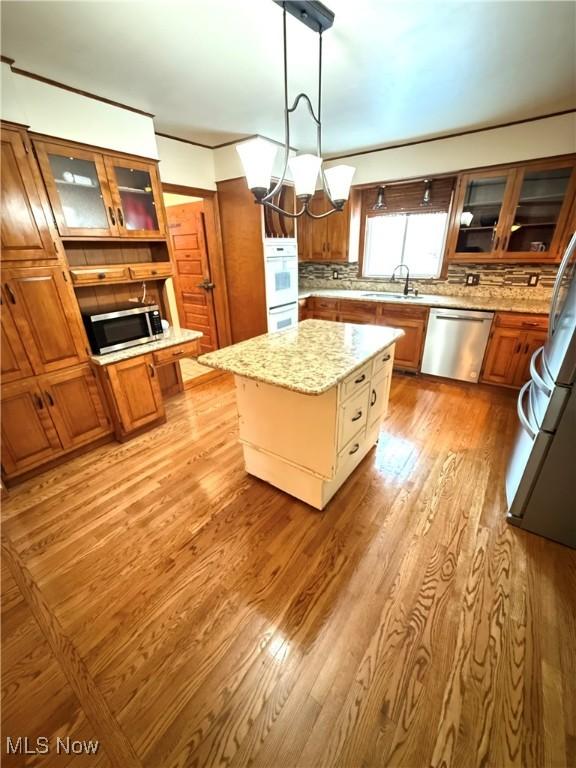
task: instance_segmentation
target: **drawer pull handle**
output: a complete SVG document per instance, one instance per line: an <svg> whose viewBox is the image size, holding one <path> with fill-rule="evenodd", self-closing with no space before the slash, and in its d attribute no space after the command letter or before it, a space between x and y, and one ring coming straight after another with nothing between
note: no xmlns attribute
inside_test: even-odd
<svg viewBox="0 0 576 768"><path fill-rule="evenodd" d="M114 215L113 210L111 206L109 206L108 209L109 214L112 225L114 226L116 225L116 221Z"/></svg>
<svg viewBox="0 0 576 768"><path fill-rule="evenodd" d="M177 350L172 353L173 356L178 356L182 354L183 354L183 350Z"/></svg>
<svg viewBox="0 0 576 768"><path fill-rule="evenodd" d="M354 383L357 384L359 384L366 380L366 375L364 374L362 374L362 375L355 379Z"/></svg>
<svg viewBox="0 0 576 768"><path fill-rule="evenodd" d="M390 354L386 354L382 359L382 361L383 363L389 361L390 359Z"/></svg>
<svg viewBox="0 0 576 768"><path fill-rule="evenodd" d="M52 408L54 405L54 401L51 395L48 391L44 391L44 396L48 402L48 403Z"/></svg>
<svg viewBox="0 0 576 768"><path fill-rule="evenodd" d="M42 399L39 395L35 393L33 397L37 410L43 410L44 406Z"/></svg>
<svg viewBox="0 0 576 768"><path fill-rule="evenodd" d="M354 422L358 420L362 417L362 411L360 408L360 411L359 409L354 417L352 417L351 421Z"/></svg>
<svg viewBox="0 0 576 768"><path fill-rule="evenodd" d="M352 455L356 453L359 449L359 443L356 443L349 452L349 455Z"/></svg>
<svg viewBox="0 0 576 768"><path fill-rule="evenodd" d="M155 376L155 369L153 365L151 364L149 364L150 373L152 378Z"/></svg>
<svg viewBox="0 0 576 768"><path fill-rule="evenodd" d="M118 217L120 224L123 228L124 225L124 223L123 214L121 208L117 208Z"/></svg>
<svg viewBox="0 0 576 768"><path fill-rule="evenodd" d="M371 406L375 406L373 405L375 404L377 399L377 395L376 390L373 389L372 391L370 403Z"/></svg>

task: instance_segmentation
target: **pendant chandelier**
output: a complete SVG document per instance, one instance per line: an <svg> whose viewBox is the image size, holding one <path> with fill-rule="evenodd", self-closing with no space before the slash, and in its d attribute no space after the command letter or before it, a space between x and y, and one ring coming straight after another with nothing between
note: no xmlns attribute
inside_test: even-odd
<svg viewBox="0 0 576 768"><path fill-rule="evenodd" d="M337 165L324 170L322 166L321 140L322 33L333 25L334 13L315 0L274 0L283 10L284 109L285 139L283 168L280 178L271 189L273 166L277 152L277 145L260 137L243 142L236 147L241 159L249 188L253 192L256 202L272 209L290 218L297 218L305 214L313 218L323 218L342 210L348 197L355 168L348 165ZM289 109L288 102L288 80L286 18L287 11L319 34L318 98L316 114L307 94L300 92ZM290 116L297 108L300 101L304 101L316 126L316 154L302 154L290 157ZM289 166L299 210L293 212L284 210L274 203L273 199L284 183ZM325 194L331 206L329 210L318 214L310 212L309 203L316 190L318 174Z"/></svg>

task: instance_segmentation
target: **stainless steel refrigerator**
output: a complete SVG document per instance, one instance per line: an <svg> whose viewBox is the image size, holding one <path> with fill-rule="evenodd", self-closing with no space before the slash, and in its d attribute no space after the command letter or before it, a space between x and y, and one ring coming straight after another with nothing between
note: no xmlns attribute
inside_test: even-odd
<svg viewBox="0 0 576 768"><path fill-rule="evenodd" d="M531 378L520 390L517 403L517 410L520 423L515 445L509 462L506 479L506 490L509 522L532 532L576 548L576 240L576 232L569 244L558 271L551 302L547 343L533 354L530 367Z"/></svg>

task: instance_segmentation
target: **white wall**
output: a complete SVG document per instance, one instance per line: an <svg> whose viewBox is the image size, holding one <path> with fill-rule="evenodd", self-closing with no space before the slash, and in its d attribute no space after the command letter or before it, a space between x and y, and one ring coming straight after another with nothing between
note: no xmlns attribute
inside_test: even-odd
<svg viewBox="0 0 576 768"><path fill-rule="evenodd" d="M162 182L206 189L215 190L214 150L159 136L156 136L160 161L160 175Z"/></svg>
<svg viewBox="0 0 576 768"><path fill-rule="evenodd" d="M576 152L576 113L563 115L501 128L394 149L385 149L362 155L352 156L339 160L329 161L327 165L342 163L353 165L356 169L353 185L430 175L467 169L514 162Z"/></svg>
<svg viewBox="0 0 576 768"><path fill-rule="evenodd" d="M12 72L8 64L1 63L2 87L0 106L2 118L30 126L31 130L53 136L156 159L158 155L152 118L53 86Z"/></svg>
<svg viewBox="0 0 576 768"><path fill-rule="evenodd" d="M240 177L244 175L243 169L239 155L236 149L236 142L234 144L219 148L213 150L214 156L215 180L218 181ZM284 149L279 145L273 168L273 176L278 178L281 174L284 161ZM286 177L289 181L291 177L288 168ZM292 150L291 155L295 154Z"/></svg>

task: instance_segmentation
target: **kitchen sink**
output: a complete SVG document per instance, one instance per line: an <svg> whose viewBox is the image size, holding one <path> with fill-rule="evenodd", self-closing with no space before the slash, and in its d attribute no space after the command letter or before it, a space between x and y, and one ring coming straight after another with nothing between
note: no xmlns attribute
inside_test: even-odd
<svg viewBox="0 0 576 768"><path fill-rule="evenodd" d="M423 296L410 294L406 296L402 293L373 292L367 292L362 294L363 297L368 297L387 298L385 297L394 298L407 299L418 300L423 298Z"/></svg>

